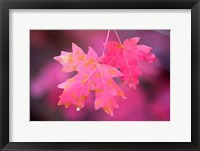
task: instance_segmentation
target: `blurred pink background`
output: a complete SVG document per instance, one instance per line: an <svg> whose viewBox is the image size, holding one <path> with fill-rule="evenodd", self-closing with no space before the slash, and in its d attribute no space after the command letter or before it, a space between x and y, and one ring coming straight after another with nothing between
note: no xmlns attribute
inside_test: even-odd
<svg viewBox="0 0 200 151"><path fill-rule="evenodd" d="M63 106L57 106L62 89L57 88L58 85L74 75L76 73L67 73L61 72L62 66L52 57L60 55L60 51L65 51L72 52L71 48L72 42L76 43L79 46L87 53L89 45L97 52L99 58L102 54L103 48L103 44L106 40L107 30L31 30L30 33L30 120L33 121L169 121L170 119L170 30L117 30L119 36L122 41L128 38L136 37L140 37L140 41L139 44L143 44L152 47L152 52L155 54L159 61L151 64L144 62L140 62L139 66L143 75L139 78L140 82L136 90L125 85L125 86L121 84L120 80L116 80L117 83L121 88L127 98L126 100L116 97L118 100L119 108L114 110L114 116L112 117L104 112L102 109L98 110L95 110L94 105L94 99L95 97L94 92L91 92L84 107L78 113L73 105L67 109ZM111 29L108 41L117 41L117 37Z"/></svg>

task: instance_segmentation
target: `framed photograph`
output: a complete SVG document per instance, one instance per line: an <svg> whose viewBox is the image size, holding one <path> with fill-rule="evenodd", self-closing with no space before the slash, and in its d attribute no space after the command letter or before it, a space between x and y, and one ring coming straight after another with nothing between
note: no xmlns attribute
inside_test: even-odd
<svg viewBox="0 0 200 151"><path fill-rule="evenodd" d="M200 151L199 139L200 135L199 125L200 117L198 110L200 109L198 92L199 86L199 48L200 4L199 0L150 1L136 0L81 1L59 0L0 0L0 28L1 38L0 57L0 89L1 140L0 146L2 151L13 150L125 150L142 150L146 151L153 150L185 150Z"/></svg>

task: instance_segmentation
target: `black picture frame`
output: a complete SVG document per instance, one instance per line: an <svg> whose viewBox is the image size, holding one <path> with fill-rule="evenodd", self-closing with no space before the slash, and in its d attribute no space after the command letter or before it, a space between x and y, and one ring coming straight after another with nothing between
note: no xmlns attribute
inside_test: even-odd
<svg viewBox="0 0 200 151"><path fill-rule="evenodd" d="M2 151L29 150L37 150L35 151L44 150L132 150L136 151L138 150L142 151L157 150L166 151L170 150L181 151L200 151L200 105L198 92L200 84L199 80L200 66L199 56L200 46L200 4L199 0L94 0L26 0L0 0L0 61L0 117L0 147ZM65 143L59 142L49 143L45 142L41 143L36 142L32 143L28 142L9 142L9 9L191 9L191 45L192 55L191 62L192 66L191 79L192 106L191 111L192 109L191 136L191 142L132 142L134 143L126 142L86 142L88 143L81 142Z"/></svg>

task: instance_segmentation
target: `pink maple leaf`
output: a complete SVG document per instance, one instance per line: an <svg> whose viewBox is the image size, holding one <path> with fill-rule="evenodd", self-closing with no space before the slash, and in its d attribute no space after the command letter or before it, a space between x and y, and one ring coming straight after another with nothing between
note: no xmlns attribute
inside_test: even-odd
<svg viewBox="0 0 200 151"><path fill-rule="evenodd" d="M118 95L125 99L123 92L114 81L112 78L115 77L121 77L122 73L118 71L118 69L108 65L99 63L99 59L95 51L90 47L87 55L83 51L81 48L74 44L72 44L73 53L71 53L62 51L60 56L54 57L54 59L60 62L63 66L63 71L65 72L78 71L78 73L73 77L69 79L65 82L59 85L58 87L64 89L62 94L60 95L58 105L65 105L66 108L72 105L76 106L78 112L83 106L84 108L84 104L91 90L94 90L96 98L95 101L95 109L103 108L106 113L113 116L113 109L118 107L117 101L114 97Z"/></svg>
<svg viewBox="0 0 200 151"><path fill-rule="evenodd" d="M138 66L138 62L142 60L147 62L150 63L151 63L157 60L156 56L152 53L151 52L151 47L144 45L139 45L137 44L140 38L138 37L133 37L135 38L126 39L123 43L123 45L120 41L120 43L113 41L112 41L105 43L106 52L105 53L100 59L102 63L107 64L120 69L120 70L123 75L122 79L124 84L126 84L128 83L130 87L132 87L136 88L136 87L139 82L138 78L141 74L140 70Z"/></svg>

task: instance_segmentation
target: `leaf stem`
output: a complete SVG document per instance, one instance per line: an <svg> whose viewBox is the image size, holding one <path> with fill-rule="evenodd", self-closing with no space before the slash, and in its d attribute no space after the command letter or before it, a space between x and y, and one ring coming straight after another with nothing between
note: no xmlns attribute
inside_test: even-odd
<svg viewBox="0 0 200 151"><path fill-rule="evenodd" d="M108 30L105 43L107 43L108 39L109 38L110 30ZM105 51L105 45L103 51L102 57L104 55Z"/></svg>
<svg viewBox="0 0 200 151"><path fill-rule="evenodd" d="M121 45L122 45L122 43L116 30L114 30L115 34L116 34L117 38Z"/></svg>

